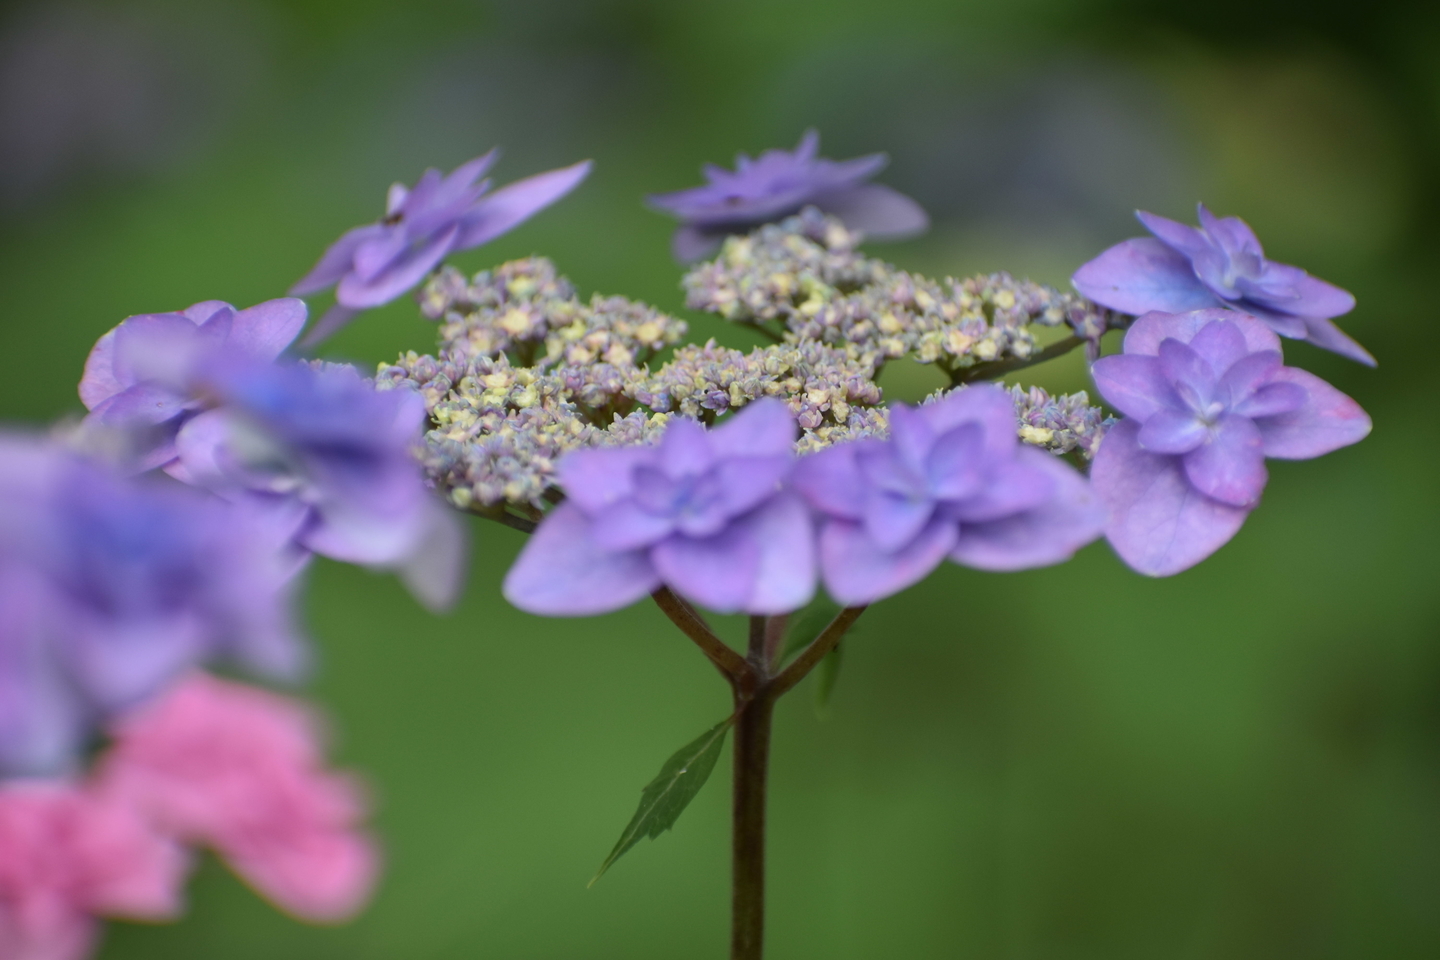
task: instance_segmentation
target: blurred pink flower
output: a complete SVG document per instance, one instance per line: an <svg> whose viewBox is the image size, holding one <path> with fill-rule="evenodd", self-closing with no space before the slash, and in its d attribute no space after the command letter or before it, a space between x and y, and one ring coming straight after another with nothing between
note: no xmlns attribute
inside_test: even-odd
<svg viewBox="0 0 1440 960"><path fill-rule="evenodd" d="M197 673L164 696L113 726L114 746L102 762L99 774L101 788L151 817L157 827L189 841L211 846L252 886L283 909L312 922L340 921L358 911L368 899L378 872L378 854L372 839L357 826L366 812L359 787L348 778L323 769L317 720L300 702L261 690Z"/></svg>
<svg viewBox="0 0 1440 960"><path fill-rule="evenodd" d="M179 889L187 861L181 850L123 804L64 782L18 781L0 788L0 956L7 960L78 960L90 952L97 929L96 916L112 916L162 921L179 914Z"/></svg>

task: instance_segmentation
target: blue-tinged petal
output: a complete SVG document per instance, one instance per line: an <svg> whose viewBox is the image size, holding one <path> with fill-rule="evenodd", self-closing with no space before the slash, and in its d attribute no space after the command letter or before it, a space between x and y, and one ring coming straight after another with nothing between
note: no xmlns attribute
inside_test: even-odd
<svg viewBox="0 0 1440 960"><path fill-rule="evenodd" d="M1136 217L1146 229L1167 246L1188 258L1202 254L1211 248L1211 243L1202 231L1183 223L1145 211L1136 210Z"/></svg>
<svg viewBox="0 0 1440 960"><path fill-rule="evenodd" d="M905 474L920 478L925 477L926 462L937 434L931 427L927 418L920 408L898 405L890 410L889 422L890 430L890 447L893 456ZM868 470L870 461L862 458L862 467Z"/></svg>
<svg viewBox="0 0 1440 960"><path fill-rule="evenodd" d="M1357 442L1371 431L1371 420L1356 402L1329 384L1310 373L1296 368L1283 367L1272 382L1298 385L1306 391L1307 397L1305 404L1291 412L1255 420L1261 435L1266 456L1281 459L1309 459Z"/></svg>
<svg viewBox="0 0 1440 960"><path fill-rule="evenodd" d="M232 320L229 343L260 360L274 360L293 342L303 328L307 317L307 308L303 301L292 298L282 298L264 302L238 312Z"/></svg>
<svg viewBox="0 0 1440 960"><path fill-rule="evenodd" d="M788 453L783 456L755 457L737 457L720 462L715 471L721 500L726 514L732 516L748 511L767 499L775 495L793 468L794 460Z"/></svg>
<svg viewBox="0 0 1440 960"><path fill-rule="evenodd" d="M1136 440L1142 448L1154 453L1172 455L1187 453L1204 443L1208 436L1208 428L1192 413L1167 410L1161 410L1144 422Z"/></svg>
<svg viewBox="0 0 1440 960"><path fill-rule="evenodd" d="M858 184L850 187L821 194L812 198L812 203L824 212L840 218L849 228L863 232L868 238L899 239L917 235L929 228L929 218L924 209L913 199L889 187L879 184Z"/></svg>
<svg viewBox="0 0 1440 960"><path fill-rule="evenodd" d="M1272 378L1281 366L1281 354L1277 351L1260 351L1246 356L1225 368L1216 392L1217 398L1233 406L1244 402Z"/></svg>
<svg viewBox="0 0 1440 960"><path fill-rule="evenodd" d="M954 390L946 394L937 402L924 404L914 409L929 425L934 435L938 436L966 423L978 423L984 430L986 456L993 458L1005 456L1018 445L1016 419L1014 401L1006 390L993 384L982 383Z"/></svg>
<svg viewBox="0 0 1440 960"><path fill-rule="evenodd" d="M535 531L504 579L503 594L510 603L527 612L550 616L589 616L623 608L656 590L662 584L645 551L610 552L598 546L591 534L591 522L579 508L568 502L555 507Z"/></svg>
<svg viewBox="0 0 1440 960"><path fill-rule="evenodd" d="M1297 384L1288 382L1272 382L1264 385L1248 397L1231 408L1233 413L1255 420L1295 412L1305 405L1309 399L1309 393Z"/></svg>
<svg viewBox="0 0 1440 960"><path fill-rule="evenodd" d="M732 524L718 534L702 538L675 535L655 545L650 551L651 562L663 582L691 600L718 612L738 612L744 610L754 591L763 547L755 531L739 524Z"/></svg>
<svg viewBox="0 0 1440 960"><path fill-rule="evenodd" d="M1371 367L1378 366L1375 358L1362 346L1343 332L1338 326L1328 319L1307 317L1302 318L1306 329L1304 338L1317 346Z"/></svg>
<svg viewBox="0 0 1440 960"><path fill-rule="evenodd" d="M744 533L760 545L760 553L750 595L743 609L745 613L772 615L797 610L809 602L815 592L817 576L816 537L811 518L801 499L793 494L782 494L752 513L740 524Z"/></svg>
<svg viewBox="0 0 1440 960"><path fill-rule="evenodd" d="M1200 223L1205 232L1229 254L1242 253L1249 254L1257 258L1263 257L1263 248L1253 231L1244 221L1237 217L1218 218L1213 215L1203 203L1197 205L1197 212Z"/></svg>
<svg viewBox="0 0 1440 960"><path fill-rule="evenodd" d="M117 375L114 366L116 336L118 327L102 335L97 341L87 358L78 390L80 398L87 409L92 409L110 397L133 384L133 378L127 377L123 380Z"/></svg>
<svg viewBox="0 0 1440 960"><path fill-rule="evenodd" d="M353 269L354 254L360 246L386 234L388 228L381 224L371 224L352 229L340 237L323 255L314 268L291 288L289 293L295 297L318 292L334 285Z"/></svg>
<svg viewBox="0 0 1440 960"><path fill-rule="evenodd" d="M1144 421L1163 409L1181 409L1180 400L1162 373L1158 359L1152 356L1127 354L1102 357L1092 365L1091 372L1099 392L1108 403L1127 416Z"/></svg>
<svg viewBox="0 0 1440 960"><path fill-rule="evenodd" d="M930 492L936 499L959 500L973 495L983 482L985 459L985 429L978 423L970 421L937 437L926 459L925 470Z"/></svg>
<svg viewBox="0 0 1440 960"><path fill-rule="evenodd" d="M1243 301L1236 304L1236 310L1242 310L1264 322L1272 331L1280 336L1292 339L1306 339L1306 325L1305 318L1276 309L1265 304L1251 301Z"/></svg>
<svg viewBox="0 0 1440 960"><path fill-rule="evenodd" d="M879 549L890 553L898 550L914 539L935 513L936 503L930 499L905 497L879 489L872 489L865 499L864 528L867 535Z"/></svg>
<svg viewBox="0 0 1440 960"><path fill-rule="evenodd" d="M656 448L647 444L602 448L581 448L566 454L557 463L557 481L569 501L577 504L593 516L618 501L631 495L633 491L633 476L635 468L642 465L653 465L657 459Z"/></svg>
<svg viewBox="0 0 1440 960"><path fill-rule="evenodd" d="M572 191L589 174L592 164L587 160L568 167L550 171L516 181L481 198L464 217L455 250L469 249L489 241L508 231Z"/></svg>
<svg viewBox="0 0 1440 960"><path fill-rule="evenodd" d="M1077 472L1051 455L1034 449L1021 449L1016 457L1030 469L1047 477L1051 493L1041 504L1026 510L985 523L962 523L957 542L948 555L951 560L962 565L991 571L1011 571L1055 564L1068 559L1077 550L1100 536L1107 518L1106 511L1094 495L1088 482Z"/></svg>
<svg viewBox="0 0 1440 960"><path fill-rule="evenodd" d="M799 431L795 416L784 402L775 398L761 398L749 404L710 431L710 447L717 456L745 456L749 457L790 456Z"/></svg>
<svg viewBox="0 0 1440 960"><path fill-rule="evenodd" d="M113 369L118 379L134 383L144 380L158 380L173 388L182 388L203 346L202 337L194 323L177 313L133 316L127 319L117 328L113 361Z"/></svg>
<svg viewBox="0 0 1440 960"><path fill-rule="evenodd" d="M1305 317L1329 319L1349 312L1354 309L1356 302L1354 296L1344 289L1320 279L1307 274L1295 282L1296 290L1299 296L1299 303L1288 310Z"/></svg>
<svg viewBox="0 0 1440 960"><path fill-rule="evenodd" d="M966 523L983 523L1001 519L1040 506L1054 495L1054 479L1051 471L1037 468L1044 458L1054 459L1050 454L1041 454L1041 460L1031 455L1038 451L1021 446L1003 461L992 465L983 488L974 495L962 500L945 504L944 514Z"/></svg>
<svg viewBox="0 0 1440 960"><path fill-rule="evenodd" d="M1158 359L1161 374L1174 388L1177 395L1190 404L1208 404L1213 397L1219 373L1186 344L1174 339L1167 339L1160 344Z"/></svg>
<svg viewBox="0 0 1440 960"><path fill-rule="evenodd" d="M1244 336L1248 352L1280 349L1280 341L1275 332L1265 323L1255 317L1234 310L1215 308L1176 314L1156 312L1140 316L1131 326L1124 337L1124 353L1129 354L1158 355L1160 342L1170 337L1188 344L1209 324L1216 321L1226 321L1238 327Z"/></svg>
<svg viewBox="0 0 1440 960"><path fill-rule="evenodd" d="M619 500L592 514L591 535L597 545L606 550L615 551L633 550L652 545L670 534L676 528L673 515L656 513L646 509L634 500Z"/></svg>
<svg viewBox="0 0 1440 960"><path fill-rule="evenodd" d="M1148 453L1135 442L1139 427L1133 420L1123 420L1106 434L1091 468L1091 487L1109 515L1105 536L1125 563L1137 571L1152 576L1168 576L1187 569L1212 554L1236 534L1250 511L1208 498L1196 490L1187 479L1180 458Z"/></svg>
<svg viewBox="0 0 1440 960"><path fill-rule="evenodd" d="M1227 318L1213 321L1201 327L1189 341L1189 346L1207 362L1213 371L1221 374L1250 352L1243 333L1237 325Z"/></svg>
<svg viewBox="0 0 1440 960"><path fill-rule="evenodd" d="M1255 424L1246 417L1227 413L1210 429L1207 441L1182 457L1186 475L1192 485L1201 493L1215 500L1238 507L1253 508L1258 502L1268 477L1265 467L1262 436Z"/></svg>
<svg viewBox="0 0 1440 960"><path fill-rule="evenodd" d="M857 462L857 453L862 450L884 449L879 441L857 441L835 445L798 459L790 483L815 510L828 515L857 520L863 515L864 496L867 484Z"/></svg>
<svg viewBox="0 0 1440 960"><path fill-rule="evenodd" d="M362 311L357 308L351 308L336 302L325 312L300 342L303 347L313 347L349 324Z"/></svg>
<svg viewBox="0 0 1440 960"><path fill-rule="evenodd" d="M1081 294L1098 304L1120 312L1138 315L1151 311L1180 312L1216 306L1219 300L1196 276L1188 259L1160 241L1152 238L1135 238L1114 246L1080 268L1072 277L1072 283Z"/></svg>
<svg viewBox="0 0 1440 960"><path fill-rule="evenodd" d="M677 417L668 423L657 447L657 462L660 469L668 476L675 479L697 475L709 469L716 459L707 430L696 421Z"/></svg>
<svg viewBox="0 0 1440 960"><path fill-rule="evenodd" d="M862 525L842 520L831 520L822 528L819 544L820 567L826 589L835 600L847 606L868 604L895 594L921 580L939 565L956 542L957 534L956 524L935 517L904 549L893 552L883 550L868 536Z"/></svg>
<svg viewBox="0 0 1440 960"><path fill-rule="evenodd" d="M352 309L367 309L383 305L398 297L416 285L452 251L458 228L453 226L431 238L419 249L405 254L365 281L358 273L347 274L339 283L336 292L337 302Z"/></svg>

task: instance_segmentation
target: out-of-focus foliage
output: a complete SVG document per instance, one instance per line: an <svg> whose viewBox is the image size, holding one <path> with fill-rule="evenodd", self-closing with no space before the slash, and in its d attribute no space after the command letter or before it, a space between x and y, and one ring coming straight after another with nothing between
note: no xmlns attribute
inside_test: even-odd
<svg viewBox="0 0 1440 960"><path fill-rule="evenodd" d="M921 201L936 221L926 238L871 250L909 270L960 276L1003 269L1062 287L1075 266L1138 229L1136 207L1187 220L1195 200L1248 220L1274 255L1356 292L1360 308L1340 322L1379 357L1378 372L1287 342L1287 361L1324 376L1370 411L1377 429L1363 444L1306 465L1275 464L1265 502L1232 545L1171 581L1142 580L1097 544L1065 567L997 577L952 567L867 614L823 723L802 695L779 710L771 811L771 952L783 957L1430 958L1440 950L1440 609L1434 584L1440 565L1440 423L1434 415L1436 216L1440 211L1440 18L1424 3L1162 3L1157 0L738 0L725 4L644 0L219 0L9 4L0 20L0 327L4 419L38 421L79 412L74 386L89 345L122 317L217 298L244 306L284 293L341 230L379 215L387 185L502 145L501 181L593 155L596 171L575 195L493 244L455 259L468 272L538 252L551 257L582 293L621 293L686 317L695 333L748 349L747 332L685 311L666 218L643 208L643 195L696 184L700 162L789 144L816 125L831 157L889 151L884 181ZM114 927L103 958L673 958L724 945L728 876L725 790L704 791L674 833L634 851L591 891L584 888L658 759L725 710L724 684L655 611L640 607L595 621L538 620L505 606L497 589L521 536L477 525L475 569L461 610L441 620L420 612L393 582L325 563L313 571L308 619L324 653L317 693L336 717L344 764L369 771L389 868L374 907L348 928L310 929L276 914L219 869L205 870L177 927ZM328 349L370 363L432 346L435 329L404 300L362 317ZM1086 387L1078 353L1035 372L1043 387L1066 392ZM886 371L889 395L915 400L938 385L918 366Z"/></svg>

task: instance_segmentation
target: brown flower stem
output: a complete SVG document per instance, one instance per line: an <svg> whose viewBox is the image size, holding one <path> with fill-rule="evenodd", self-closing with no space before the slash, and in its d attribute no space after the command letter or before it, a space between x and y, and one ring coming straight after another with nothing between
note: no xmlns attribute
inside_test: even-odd
<svg viewBox="0 0 1440 960"><path fill-rule="evenodd" d="M727 645L715 634L692 607L667 587L663 586L652 593L652 598L669 619L697 645L733 686L753 671L746 660Z"/></svg>

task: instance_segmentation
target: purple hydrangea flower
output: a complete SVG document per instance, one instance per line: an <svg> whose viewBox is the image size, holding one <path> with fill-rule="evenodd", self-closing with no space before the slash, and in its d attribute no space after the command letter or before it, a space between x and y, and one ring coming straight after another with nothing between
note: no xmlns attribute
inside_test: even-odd
<svg viewBox="0 0 1440 960"><path fill-rule="evenodd" d="M1228 307L1261 318L1280 336L1304 340L1372 367L1376 360L1330 320L1353 309L1356 300L1349 292L1309 275L1300 268L1267 260L1253 231L1238 217L1215 218L1202 203L1198 209L1200 229L1139 210L1136 216L1155 237L1130 239L1112 247L1079 269L1071 279L1077 290L1098 304L1136 316L1153 311L1176 313L1215 307Z"/></svg>
<svg viewBox="0 0 1440 960"><path fill-rule="evenodd" d="M241 311L221 301L202 301L180 312L131 316L98 339L86 362L78 393L90 413L90 423L111 427L123 426L137 445L141 469L167 466L176 458L174 439L181 427L204 407L203 399L183 387L185 371L207 354L231 354L262 362L274 361L298 336L306 320L306 305L298 299L275 299Z"/></svg>
<svg viewBox="0 0 1440 960"><path fill-rule="evenodd" d="M848 226L874 237L905 237L925 230L929 222L926 213L914 200L884 185L865 183L885 166L887 159L882 153L840 162L817 158L818 132L808 130L794 151L770 150L753 160L743 153L737 156L735 172L709 164L702 169L709 183L700 187L648 197L651 205L676 216L683 222L673 237L672 248L677 260L698 260L716 249L727 234L745 232L758 225L779 220L810 204L843 220Z"/></svg>
<svg viewBox="0 0 1440 960"><path fill-rule="evenodd" d="M377 391L348 365L263 364L233 357L211 359L194 376L200 390L218 404L185 423L175 438L177 457L170 474L230 499L261 505L290 522L296 543L304 549L339 560L398 571L415 596L435 609L449 605L458 591L464 567L464 535L458 521L424 485L414 451L426 419L423 397L412 391Z"/></svg>
<svg viewBox="0 0 1440 960"><path fill-rule="evenodd" d="M802 607L813 595L816 577L812 523L802 500L783 486L794 464L795 420L782 401L762 398L711 431L687 419L672 419L658 445L580 449L558 463L558 478L567 498L545 518L506 577L504 595L521 610L552 616L590 615L620 609L664 585L715 611L773 615Z"/></svg>
<svg viewBox="0 0 1440 960"><path fill-rule="evenodd" d="M819 539L819 559L825 587L836 600L847 605L872 603L920 581L947 557L958 564L986 570L1009 571L1058 563L1100 535L1105 516L1082 476L1052 455L1019 443L1013 399L1000 387L979 385L952 392L940 401L918 407L891 407L889 441L865 439L833 446L800 460L793 482L824 520Z"/></svg>
<svg viewBox="0 0 1440 960"><path fill-rule="evenodd" d="M1123 354L1099 359L1092 368L1101 395L1126 416L1105 435L1090 472L1096 493L1112 512L1106 535L1124 561L1138 571L1155 576L1171 575L1198 563L1232 538L1258 501L1267 479L1263 458L1309 459L1359 441L1371 430L1371 420L1354 401L1307 371L1283 366L1279 338L1260 320L1228 310L1206 309L1178 315L1151 313L1140 317L1126 334Z"/></svg>
<svg viewBox="0 0 1440 960"><path fill-rule="evenodd" d="M306 295L336 286L336 303L306 336L306 345L321 341L349 323L360 311L388 303L415 286L449 254L479 246L507 232L573 190L591 170L590 160L529 177L487 194L490 180L479 180L498 157L494 150L445 174L428 168L412 190L397 182L390 189L383 221L349 230L326 251L315 267L290 290L293 295Z"/></svg>
<svg viewBox="0 0 1440 960"><path fill-rule="evenodd" d="M286 532L267 518L165 481L125 478L99 463L30 436L0 436L0 774L60 772L73 761L96 723L154 694L195 663L225 658L282 678L295 675L303 666L304 652L293 626L290 606L293 566L284 555Z"/></svg>

